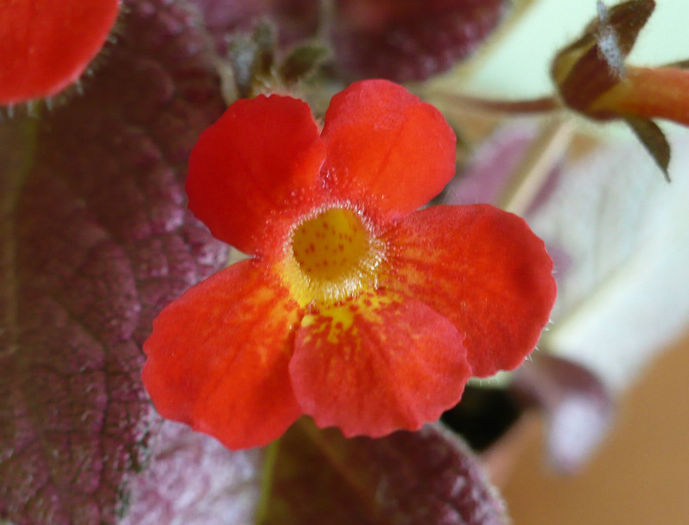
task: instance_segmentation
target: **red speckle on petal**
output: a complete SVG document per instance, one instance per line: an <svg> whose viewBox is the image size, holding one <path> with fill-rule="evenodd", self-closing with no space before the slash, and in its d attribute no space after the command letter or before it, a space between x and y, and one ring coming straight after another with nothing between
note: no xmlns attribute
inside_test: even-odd
<svg viewBox="0 0 689 525"><path fill-rule="evenodd" d="M33 99L53 96L77 80L102 47L115 22L120 4L119 0L86 1L82 0L24 0L4 2L0 8L0 104L19 103Z"/></svg>

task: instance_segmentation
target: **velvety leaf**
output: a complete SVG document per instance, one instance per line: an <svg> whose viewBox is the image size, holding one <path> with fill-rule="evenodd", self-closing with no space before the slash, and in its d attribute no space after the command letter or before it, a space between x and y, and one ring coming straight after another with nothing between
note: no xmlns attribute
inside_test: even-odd
<svg viewBox="0 0 689 525"><path fill-rule="evenodd" d="M231 452L217 441L203 434L193 432L188 426L166 421L151 439L150 464L146 470L132 480L129 487L130 495L124 519L120 521L120 525L185 525L190 524L209 525L253 525L260 486L257 473L260 469L262 453L259 449Z"/></svg>
<svg viewBox="0 0 689 525"><path fill-rule="evenodd" d="M560 471L571 472L582 466L594 451L608 430L613 412L613 403L608 390L597 376L583 366L559 357L544 353L538 353L515 373L513 382L510 388L515 392L529 405L534 405L545 411L547 426L547 447L551 466Z"/></svg>
<svg viewBox="0 0 689 525"><path fill-rule="evenodd" d="M261 0L254 2L215 0L189 0L198 6L215 40L218 51L223 55L228 39L237 31L249 31L260 18L267 18L276 24L282 50L298 41L316 37L320 28L335 48L334 58L339 70L350 78L387 78L398 81L421 80L448 69L458 61L468 56L491 34L506 11L509 3L505 0L434 0L422 3L415 0L387 0L374 2L367 0L340 0L332 3L328 16L323 16L322 5L316 0ZM327 20L325 26L319 28L320 20Z"/></svg>
<svg viewBox="0 0 689 525"><path fill-rule="evenodd" d="M652 121L647 119L635 117L626 117L625 120L647 150L661 169L667 181L670 181L668 170L671 155L670 146L661 129Z"/></svg>
<svg viewBox="0 0 689 525"><path fill-rule="evenodd" d="M139 347L150 331L152 319L162 307L188 287L224 265L226 251L186 209L183 188L187 156L199 133L225 109L211 61L193 17L168 0L130 1L119 40L85 88L86 94L36 120L16 120L0 125L3 144L0 154L0 198L2 209L0 236L1 293L0 299L0 516L17 524L113 523L127 489L127 480L149 466L147 448L160 427L139 379L143 356ZM166 454L177 466L177 483L201 484L194 454L172 459L174 447L188 449L189 437L156 445L154 459ZM176 500L174 509L189 517L195 505L214 505L199 491L202 501ZM172 489L165 497L178 498L181 492ZM229 455L219 465L233 462Z"/></svg>
<svg viewBox="0 0 689 525"><path fill-rule="evenodd" d="M457 437L438 425L427 425L418 433L398 432L381 439L357 438L347 440L335 429L321 431L303 421L291 429L280 441L272 475L272 490L260 523L274 525L301 525L326 523L330 525L395 525L506 524L503 505L486 480L475 458Z"/></svg>
<svg viewBox="0 0 689 525"><path fill-rule="evenodd" d="M368 0L342 0L335 3L335 13L332 28L332 36L339 65L348 75L356 77L381 77L398 81L421 80L448 69L458 61L470 55L494 30L509 4L504 0L430 0L423 2L415 0L387 0L372 2Z"/></svg>
<svg viewBox="0 0 689 525"><path fill-rule="evenodd" d="M676 131L668 136L675 153L669 170L676 175L671 184L664 184L654 175L658 168L646 152L633 139L612 141L580 157L569 160L564 166L560 183L549 199L530 219L533 230L551 245L561 246L570 255L571 263L566 275L558 275L558 299L554 310L552 329L544 333L541 345L567 358L585 365L604 380L605 384L614 391L625 387L636 375L649 358L685 329L689 316L689 296L686 291L686 271L689 266L689 231L686 227L686 203L689 198L689 178L684 175L689 165L689 136L686 130Z"/></svg>

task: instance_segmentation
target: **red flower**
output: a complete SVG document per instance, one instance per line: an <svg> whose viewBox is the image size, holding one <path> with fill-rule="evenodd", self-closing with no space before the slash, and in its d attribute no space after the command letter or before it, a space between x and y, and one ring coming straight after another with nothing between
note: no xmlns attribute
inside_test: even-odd
<svg viewBox="0 0 689 525"><path fill-rule="evenodd" d="M232 449L262 445L278 437L301 413L311 415L319 426L338 425L346 435L382 436L398 429L416 429L457 402L470 375L485 376L518 366L535 345L547 320L556 294L551 261L544 248L522 219L487 205L437 206L414 212L442 189L454 173L455 136L438 111L394 83L377 80L355 83L332 99L321 134L305 102L277 95L237 101L200 138L192 154L187 185L191 208L217 237L254 256L198 284L162 311L144 348L148 358L143 374L145 384L160 414L215 436Z"/></svg>
<svg viewBox="0 0 689 525"><path fill-rule="evenodd" d="M0 104L11 104L54 95L77 80L104 44L117 16L120 0L16 0L2 2L0 6Z"/></svg>

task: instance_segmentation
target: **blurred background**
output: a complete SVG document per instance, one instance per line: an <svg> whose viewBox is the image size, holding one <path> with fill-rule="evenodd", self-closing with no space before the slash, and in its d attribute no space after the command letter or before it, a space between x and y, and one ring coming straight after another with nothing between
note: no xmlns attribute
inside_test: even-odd
<svg viewBox="0 0 689 525"><path fill-rule="evenodd" d="M615 411L609 431L591 457L570 474L556 474L546 458L549 418L525 417L507 439L515 463L495 475L515 524L604 525L623 523L643 525L688 523L689 517L689 327L687 314L689 262L686 256L688 223L686 181L689 175L687 132L675 126L659 123L675 142L671 174L674 180L667 188L657 188L663 183L645 160L625 161L623 154L605 166L583 153L584 165L573 168L580 180L569 184L569 194L560 201L560 218L551 210L529 218L538 233L549 239L562 238L553 222L575 230L577 222L588 222L587 212L612 207L617 220L604 219L587 229L589 235L601 238L573 258L583 272L565 276L561 303L587 286L587 280L611 262L602 257L588 259L583 253L593 250L626 252L614 264L625 266L634 258L636 286L620 284L626 277L615 276L613 290L604 291L575 316L566 315L562 303L551 332L544 338L550 350L586 365L601 377L615 399ZM533 98L551 93L549 63L555 50L576 39L587 22L596 14L596 3L577 0L539 0L514 3L523 13L501 29L501 35L479 53L481 57L432 82L441 92L461 84L461 92L504 99ZM689 14L689 3L682 0L660 0L627 61L637 65L657 65L688 58L689 50L684 33ZM620 124L595 126L575 116L574 135L593 137L599 147L612 151L635 142L630 131ZM623 248L623 239L650 222L655 223L645 235ZM596 207L580 205L578 214L564 211L576 199L596 201ZM665 195L648 207L639 196L660 191ZM657 248L667 260L659 264L646 257ZM609 184L587 172L597 169L606 169ZM571 237L562 244L582 247L585 243ZM672 223L675 233L665 236L662 223ZM463 123L471 122L461 111L455 115ZM644 272L649 275L646 284L638 285ZM633 218L636 213L643 217L636 224Z"/></svg>
<svg viewBox="0 0 689 525"><path fill-rule="evenodd" d="M559 476L548 469L543 456L543 433L540 424L531 425L524 433L514 469L508 481L501 487L515 525L547 524L574 525L632 524L636 525L683 524L689 515L689 383L689 334L674 344L648 368L619 400L619 410L609 435L587 465L574 475Z"/></svg>

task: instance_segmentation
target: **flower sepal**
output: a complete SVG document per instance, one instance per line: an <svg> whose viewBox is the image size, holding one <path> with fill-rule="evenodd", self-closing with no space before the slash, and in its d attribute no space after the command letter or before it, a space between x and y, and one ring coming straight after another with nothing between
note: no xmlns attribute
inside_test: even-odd
<svg viewBox="0 0 689 525"><path fill-rule="evenodd" d="M232 74L227 76L225 84L226 98L232 101L238 98L249 98L262 93L279 92L284 93L293 90L299 83L313 76L330 53L329 47L318 41L307 41L296 46L285 55L281 56L275 26L263 20L255 26L251 35L238 35L230 41L227 53Z"/></svg>

